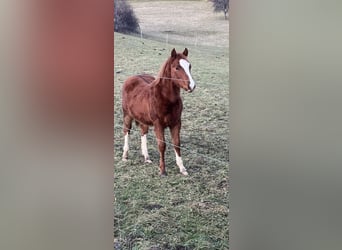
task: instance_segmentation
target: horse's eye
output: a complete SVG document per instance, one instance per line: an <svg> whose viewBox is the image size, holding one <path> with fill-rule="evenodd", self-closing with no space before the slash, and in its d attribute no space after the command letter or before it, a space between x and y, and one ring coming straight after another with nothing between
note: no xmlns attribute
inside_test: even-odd
<svg viewBox="0 0 342 250"><path fill-rule="evenodd" d="M180 68L180 66L176 66L176 70L179 70Z"/></svg>

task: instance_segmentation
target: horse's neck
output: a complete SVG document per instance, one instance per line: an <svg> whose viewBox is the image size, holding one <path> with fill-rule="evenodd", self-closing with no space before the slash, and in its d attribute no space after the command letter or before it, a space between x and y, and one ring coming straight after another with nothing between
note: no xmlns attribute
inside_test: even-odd
<svg viewBox="0 0 342 250"><path fill-rule="evenodd" d="M172 82L170 71L171 71L170 67L170 63L168 59L161 67L160 72L159 70L158 76L154 85L155 89L155 95L158 95L158 98L162 99L164 102L162 103L173 103L179 100L180 98L180 89L177 85Z"/></svg>
<svg viewBox="0 0 342 250"><path fill-rule="evenodd" d="M173 103L179 99L180 97L180 88L173 83L171 79L160 79L160 81L159 83L155 85L155 90L157 95L165 101L170 102L168 103Z"/></svg>

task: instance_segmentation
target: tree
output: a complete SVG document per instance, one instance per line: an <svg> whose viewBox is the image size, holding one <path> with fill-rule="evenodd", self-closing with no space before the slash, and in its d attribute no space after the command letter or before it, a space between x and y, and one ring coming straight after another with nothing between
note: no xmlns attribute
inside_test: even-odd
<svg viewBox="0 0 342 250"><path fill-rule="evenodd" d="M136 17L132 8L126 0L115 0L114 5L114 31L118 32L127 33L133 33L138 32L139 25L137 17Z"/></svg>
<svg viewBox="0 0 342 250"><path fill-rule="evenodd" d="M219 12L223 11L225 16L225 19L227 19L227 15L229 8L229 0L210 0L213 4L214 12Z"/></svg>

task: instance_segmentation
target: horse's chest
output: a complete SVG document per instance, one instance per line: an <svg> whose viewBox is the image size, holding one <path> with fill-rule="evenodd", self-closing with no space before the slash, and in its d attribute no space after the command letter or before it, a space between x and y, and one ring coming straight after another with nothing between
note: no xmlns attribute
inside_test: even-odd
<svg viewBox="0 0 342 250"><path fill-rule="evenodd" d="M178 123L181 117L182 109L182 103L180 102L178 102L171 105L160 106L158 114L159 113L158 117L160 122L162 122L164 126L170 126L176 123Z"/></svg>

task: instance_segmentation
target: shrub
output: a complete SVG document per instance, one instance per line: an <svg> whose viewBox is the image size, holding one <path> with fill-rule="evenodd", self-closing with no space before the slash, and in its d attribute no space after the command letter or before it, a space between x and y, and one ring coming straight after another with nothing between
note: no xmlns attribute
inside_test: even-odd
<svg viewBox="0 0 342 250"><path fill-rule="evenodd" d="M225 19L227 19L227 15L229 8L229 0L210 0L213 4L214 12L219 12L223 11L225 16Z"/></svg>
<svg viewBox="0 0 342 250"><path fill-rule="evenodd" d="M132 8L126 0L115 0L114 5L114 31L124 33L134 33L138 32L139 28L139 25L137 17L136 17Z"/></svg>

